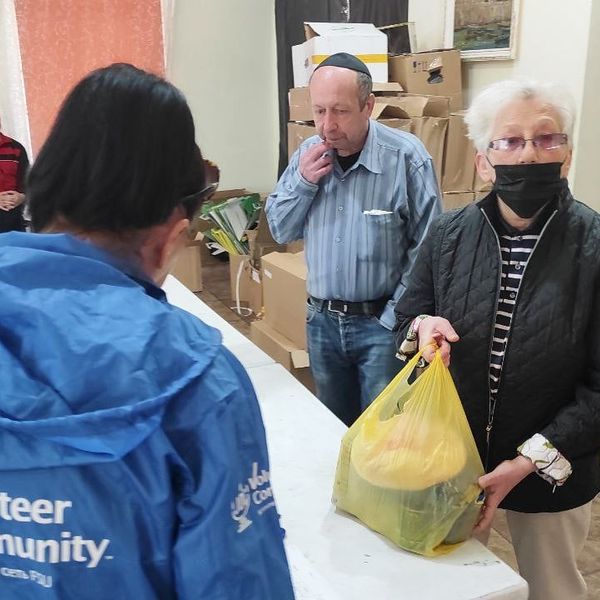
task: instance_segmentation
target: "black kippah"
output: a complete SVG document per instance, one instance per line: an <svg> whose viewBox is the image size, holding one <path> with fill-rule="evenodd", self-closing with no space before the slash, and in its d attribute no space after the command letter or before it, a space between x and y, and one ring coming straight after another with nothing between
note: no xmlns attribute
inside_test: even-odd
<svg viewBox="0 0 600 600"><path fill-rule="evenodd" d="M326 66L331 66L349 69L366 75L372 77L366 65L359 59L355 56L351 54L343 52L341 52L329 56L315 67L315 71L320 68Z"/></svg>

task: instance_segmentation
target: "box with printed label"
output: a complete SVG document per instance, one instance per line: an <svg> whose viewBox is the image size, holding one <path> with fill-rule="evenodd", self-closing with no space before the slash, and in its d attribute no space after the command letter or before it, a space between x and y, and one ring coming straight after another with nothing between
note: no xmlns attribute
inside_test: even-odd
<svg viewBox="0 0 600 600"><path fill-rule="evenodd" d="M457 111L462 109L462 80L460 50L442 49L433 51L405 54L389 57L389 79L400 83L404 90L411 93L450 97L450 110Z"/></svg>
<svg viewBox="0 0 600 600"><path fill-rule="evenodd" d="M300 349L306 349L306 306L307 296L306 287L307 269L304 258L304 253L291 254L275 252L262 257L261 267L263 291L264 319L271 327L289 339Z"/></svg>
<svg viewBox="0 0 600 600"><path fill-rule="evenodd" d="M233 307L237 308L239 302L239 307L249 308L254 315L262 314L262 280L260 270L253 266L249 255L230 255L229 265L230 273L230 293Z"/></svg>
<svg viewBox="0 0 600 600"><path fill-rule="evenodd" d="M322 23L308 22L304 24L306 40L303 44L292 46L292 57L294 80L295 87L307 86L311 75L317 65L330 55L340 52L345 52L355 55L365 63L371 74L373 81L382 82L388 82L388 38L372 24L362 23Z"/></svg>

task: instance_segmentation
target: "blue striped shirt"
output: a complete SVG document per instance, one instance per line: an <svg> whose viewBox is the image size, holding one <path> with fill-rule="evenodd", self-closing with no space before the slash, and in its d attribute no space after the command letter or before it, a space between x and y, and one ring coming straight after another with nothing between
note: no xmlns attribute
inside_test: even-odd
<svg viewBox="0 0 600 600"><path fill-rule="evenodd" d="M395 323L394 306L404 289L403 279L408 272L431 220L441 211L438 186L431 158L420 140L409 133L393 129L371 120L365 144L356 163L344 174L336 160L333 171L314 184L304 179L299 172L299 156L311 145L322 141L318 135L305 141L295 153L266 204L266 211L272 235L280 244L304 238L308 275L307 287L309 295L324 299L339 299L354 302L391 297L379 321L390 330Z"/></svg>

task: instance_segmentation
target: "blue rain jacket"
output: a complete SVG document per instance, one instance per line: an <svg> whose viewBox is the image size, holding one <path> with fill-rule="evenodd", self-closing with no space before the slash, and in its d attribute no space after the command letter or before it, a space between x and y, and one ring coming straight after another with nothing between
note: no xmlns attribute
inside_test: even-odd
<svg viewBox="0 0 600 600"><path fill-rule="evenodd" d="M164 292L92 245L68 235L11 233L0 235L0 599L114 600L187 599L218 600L285 600L294 598L272 489L263 424L254 391L242 366L222 345L219 333L188 313L167 303Z"/></svg>

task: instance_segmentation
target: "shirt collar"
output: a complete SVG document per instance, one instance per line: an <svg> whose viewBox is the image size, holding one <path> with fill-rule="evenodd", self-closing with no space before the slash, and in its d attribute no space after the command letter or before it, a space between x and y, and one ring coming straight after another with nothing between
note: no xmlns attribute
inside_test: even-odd
<svg viewBox="0 0 600 600"><path fill-rule="evenodd" d="M356 163L352 166L350 170L356 169L359 165L363 165L365 168L374 173L381 173L382 171L379 155L376 151L377 145L377 130L373 120L369 120L369 129L360 155Z"/></svg>

